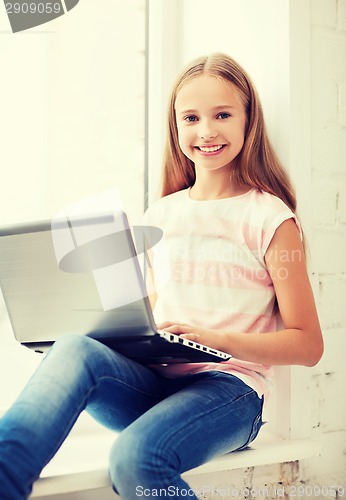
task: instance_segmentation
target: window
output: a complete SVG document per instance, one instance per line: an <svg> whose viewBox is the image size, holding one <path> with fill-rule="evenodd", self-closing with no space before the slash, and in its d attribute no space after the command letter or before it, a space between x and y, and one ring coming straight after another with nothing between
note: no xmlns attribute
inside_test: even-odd
<svg viewBox="0 0 346 500"><path fill-rule="evenodd" d="M29 220L48 219L69 204L112 188L118 188L131 220L141 217L144 207L145 153L145 132L146 0L101 0L83 0L70 12L46 24L15 34L11 33L5 11L0 19L1 29L2 90L1 95L2 145L0 154L2 169L2 180L0 188L0 225ZM0 377L3 382L0 394L0 412L10 404L42 357L22 347L14 339L2 299L0 305Z"/></svg>

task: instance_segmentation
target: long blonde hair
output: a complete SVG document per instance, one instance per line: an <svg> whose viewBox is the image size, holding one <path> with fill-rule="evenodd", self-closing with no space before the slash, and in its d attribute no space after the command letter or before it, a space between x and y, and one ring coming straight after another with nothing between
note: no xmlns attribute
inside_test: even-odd
<svg viewBox="0 0 346 500"><path fill-rule="evenodd" d="M258 95L249 77L242 67L230 57L221 53L217 53L210 56L201 57L193 61L182 73L178 78L171 93L168 112L168 132L164 155L162 186L162 197L193 185L195 181L195 171L193 162L184 155L179 146L178 135L175 113L175 102L179 90L192 79L204 74L216 77L233 85L238 91L246 112L247 120L244 145L234 163L232 171L232 180L240 185L245 185L265 191L279 197L295 214L296 208L296 198L294 189L287 173L275 153L268 138L265 126L262 108Z"/></svg>

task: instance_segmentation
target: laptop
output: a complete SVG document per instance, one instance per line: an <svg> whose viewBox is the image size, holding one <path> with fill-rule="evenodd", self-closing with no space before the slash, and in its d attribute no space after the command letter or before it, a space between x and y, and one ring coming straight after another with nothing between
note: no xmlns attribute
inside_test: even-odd
<svg viewBox="0 0 346 500"><path fill-rule="evenodd" d="M31 222L0 228L0 285L12 327L16 340L26 347L38 352L45 352L61 336L67 334L85 335L95 339L124 355L143 364L194 362L219 362L228 360L231 355L164 331L158 331L147 294L143 269L140 265L139 257L146 259L146 252L137 253L135 244L126 215L122 210L118 213L89 215L50 221Z"/></svg>

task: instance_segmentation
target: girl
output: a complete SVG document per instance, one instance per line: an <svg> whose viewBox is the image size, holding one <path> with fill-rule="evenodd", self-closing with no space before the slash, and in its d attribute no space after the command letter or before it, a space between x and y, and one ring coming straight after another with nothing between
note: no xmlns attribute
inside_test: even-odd
<svg viewBox="0 0 346 500"><path fill-rule="evenodd" d="M243 69L228 56L217 54L196 60L182 73L173 90L169 110L168 137L165 154L162 197L146 213L146 222L161 227L164 231L170 257L171 279L152 300L159 327L229 353L233 356L229 361L220 363L169 364L164 366L141 366L90 338L68 335L56 342L25 389L0 423L0 498L14 500L26 498L41 470L57 450L84 409L106 426L121 432L113 447L110 459L110 475L114 489L125 500L146 497L168 496L197 498L181 477L182 473L207 461L216 455L243 448L255 438L260 429L263 401L267 398L271 365L296 364L311 366L317 363L323 352L323 341L306 269L300 227L295 213L296 203L292 185L270 146L265 130L262 111L254 87ZM276 332L278 314L282 318L283 328Z"/></svg>

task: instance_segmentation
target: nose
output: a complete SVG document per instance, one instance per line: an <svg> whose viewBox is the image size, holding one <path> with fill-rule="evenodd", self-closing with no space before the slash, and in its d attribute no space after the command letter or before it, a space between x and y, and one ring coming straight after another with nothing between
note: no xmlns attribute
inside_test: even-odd
<svg viewBox="0 0 346 500"><path fill-rule="evenodd" d="M199 139L210 140L217 136L217 132L210 122L208 121L202 121L204 122L200 122L200 126L198 132Z"/></svg>

